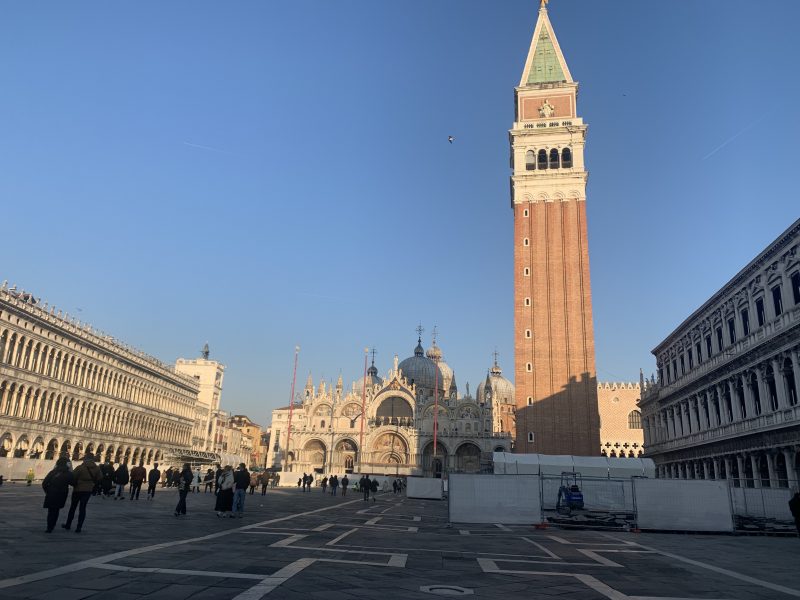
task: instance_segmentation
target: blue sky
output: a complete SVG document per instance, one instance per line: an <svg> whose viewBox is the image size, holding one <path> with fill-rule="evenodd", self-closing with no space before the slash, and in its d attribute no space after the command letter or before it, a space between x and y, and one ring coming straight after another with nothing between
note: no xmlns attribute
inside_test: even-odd
<svg viewBox="0 0 800 600"><path fill-rule="evenodd" d="M496 347L507 376L513 375L512 255L507 132L513 120L513 87L519 81L537 14L535 0L276 1L196 2L49 2L4 4L0 21L0 226L3 249L0 276L166 362L197 355L204 342L227 367L222 407L267 423L271 409L288 402L294 345L301 344L298 380L361 376L364 346L376 347L380 372L413 352L416 324L439 329L439 341L461 387L478 385ZM800 121L797 110L800 3L790 0L708 0L692 2L553 0L549 13L574 78L580 82L579 113L590 123L586 159L590 175L587 199L598 375L601 380L632 380L655 369L649 350L800 215L795 182Z"/></svg>

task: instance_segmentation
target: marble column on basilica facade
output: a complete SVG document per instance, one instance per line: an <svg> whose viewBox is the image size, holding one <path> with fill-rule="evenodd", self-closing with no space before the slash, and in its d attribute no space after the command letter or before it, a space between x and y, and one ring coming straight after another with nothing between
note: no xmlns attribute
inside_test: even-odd
<svg viewBox="0 0 800 600"><path fill-rule="evenodd" d="M753 481L754 487L762 488L762 483L758 461L756 453L751 453L749 456L753 477Z"/></svg>
<svg viewBox="0 0 800 600"><path fill-rule="evenodd" d="M775 466L775 456L773 452L767 450L766 455L768 469L769 485L770 488L774 488L779 487L778 477L777 476Z"/></svg>
<svg viewBox="0 0 800 600"><path fill-rule="evenodd" d="M783 454L786 466L787 474L789 481L789 488L796 488L798 483L798 475L795 468L795 450L792 448L782 448L781 450Z"/></svg>
<svg viewBox="0 0 800 600"><path fill-rule="evenodd" d="M782 366L777 357L773 357L771 360L776 391L777 396L778 410L782 410L789 407L789 405L786 393L786 386Z"/></svg>

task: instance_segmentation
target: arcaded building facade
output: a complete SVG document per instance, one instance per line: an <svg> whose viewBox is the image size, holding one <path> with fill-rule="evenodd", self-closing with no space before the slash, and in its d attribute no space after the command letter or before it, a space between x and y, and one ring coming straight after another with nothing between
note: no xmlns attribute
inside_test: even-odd
<svg viewBox="0 0 800 600"><path fill-rule="evenodd" d="M64 454L76 459L88 451L114 462L143 460L147 464L158 460L173 448L190 447L198 385L193 378L182 375L157 360L48 309L30 295L11 289L4 283L0 290L0 457L52 459Z"/></svg>
<svg viewBox="0 0 800 600"><path fill-rule="evenodd" d="M509 133L511 146L511 204L514 214L514 286L516 416L516 449L521 453L599 455L600 442L586 211L586 172L584 162L584 145L588 126L577 113L578 84L572 78L543 3L520 82L515 89L515 122Z"/></svg>
<svg viewBox="0 0 800 600"><path fill-rule="evenodd" d="M642 424L642 417L639 405L641 394L640 382L600 382L597 389L600 420L600 454L609 457L642 457L644 448L644 438Z"/></svg>
<svg viewBox="0 0 800 600"><path fill-rule="evenodd" d="M299 476L303 473L338 474L363 472L391 475L418 475L439 476L448 472L478 472L489 468L493 451L511 451L513 438L508 424L513 413L514 384L504 378L496 362L479 388L477 398L459 392L454 373L443 357L440 347L435 344L425 352L419 340L413 355L401 362L395 357L394 365L384 377L380 377L374 364L368 369L366 377L353 382L350 388L344 388L341 376L334 387L322 381L315 387L310 375L302 392L302 398L293 408L290 434L288 406L272 412L271 443L266 463L269 467ZM282 483L290 483L289 476L281 478ZM434 449L434 424L437 431Z"/></svg>
<svg viewBox="0 0 800 600"><path fill-rule="evenodd" d="M731 479L736 485L781 487L796 486L800 464L800 405L798 401L798 384L800 380L800 223L799 219L707 301L652 351L657 360L658 378L645 382L641 405L647 456L655 459L660 477L679 478Z"/></svg>

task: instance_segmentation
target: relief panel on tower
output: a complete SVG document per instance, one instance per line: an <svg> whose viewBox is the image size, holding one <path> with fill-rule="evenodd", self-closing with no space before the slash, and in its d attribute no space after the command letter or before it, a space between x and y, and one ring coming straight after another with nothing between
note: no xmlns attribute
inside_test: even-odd
<svg viewBox="0 0 800 600"><path fill-rule="evenodd" d="M563 94L544 97L526 97L522 98L519 120L522 121L558 118L575 118L575 109L574 96L570 94Z"/></svg>

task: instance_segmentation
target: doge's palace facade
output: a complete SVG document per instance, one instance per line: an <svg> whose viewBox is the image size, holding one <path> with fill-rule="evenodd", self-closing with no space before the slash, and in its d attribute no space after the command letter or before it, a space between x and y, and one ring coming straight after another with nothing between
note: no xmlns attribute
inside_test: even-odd
<svg viewBox="0 0 800 600"><path fill-rule="evenodd" d="M63 317L28 294L11 289L4 283L0 289L0 458L5 458L7 471L10 459L34 459L37 472L51 467L46 462L64 454L76 459L88 451L110 461L149 464L190 446L199 386L194 378L181 374L156 359L95 331L91 327Z"/></svg>

